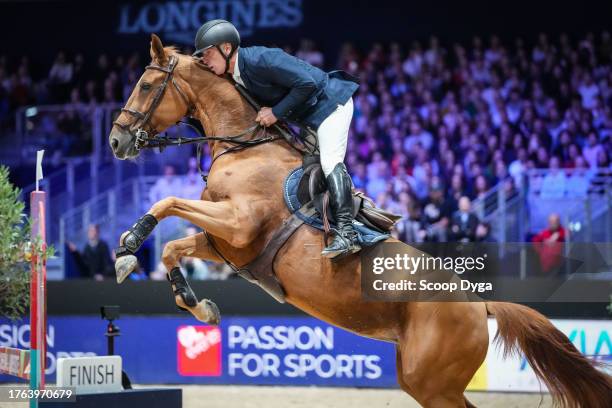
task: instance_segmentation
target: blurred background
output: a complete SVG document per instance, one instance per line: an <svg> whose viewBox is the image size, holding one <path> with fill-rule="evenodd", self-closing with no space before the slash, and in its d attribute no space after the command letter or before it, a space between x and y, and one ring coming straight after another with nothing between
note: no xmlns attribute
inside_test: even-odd
<svg viewBox="0 0 612 408"><path fill-rule="evenodd" d="M238 26L245 45L277 46L323 69L345 69L361 78L361 86L355 97L355 112L346 160L355 184L382 207L405 216L394 234L406 242L482 241L511 242L551 239L578 242L611 242L610 186L612 117L612 40L606 14L596 2L562 10L540 2L521 2L494 6L488 3L412 3L351 1L296 1L94 2L86 7L71 1L3 2L0 22L5 38L0 56L0 161L10 167L12 180L26 195L33 187L35 150L45 148L45 187L50 199L49 234L59 256L49 264L50 279L113 276L112 267L101 272L87 267L87 242L105 241L112 249L121 233L156 201L169 195L196 199L205 185L198 175L194 146L168 149L163 154L148 152L140 161L127 163L114 160L106 142L111 124L149 60L149 36L153 31L188 54L198 25L211 18L228 18ZM142 277L164 277L158 266L164 242L185 235L187 226L179 221L165 221L141 254ZM225 268L197 261L191 274L196 278L226 278ZM192 135L188 128L170 129L170 135ZM460 222L462 212L471 214L469 222ZM210 159L206 153L202 165L208 167Z"/></svg>
<svg viewBox="0 0 612 408"><path fill-rule="evenodd" d="M10 168L12 182L23 189L23 199L33 190L36 150L45 148L43 189L48 193L48 241L56 247L56 257L47 261L50 280L98 279L101 296L116 298L112 252L121 234L156 201L170 195L197 199L205 185L198 174L194 146L168 149L162 153L149 151L135 162L114 161L107 140L113 119L149 62L149 33L158 33L165 45L174 45L191 54L194 34L207 19L224 18L233 22L241 32L243 45L277 46L325 70L344 69L360 78L346 161L356 187L374 199L379 206L404 216L393 234L405 242L556 242L577 243L612 242L612 32L609 3L583 0L565 6L555 2L439 2L279 0L134 2L111 0L102 2L44 1L4 1L0 3L0 163ZM136 280L165 280L165 271L159 262L164 243L197 231L179 220L165 220L139 253L139 270L130 277ZM262 313L298 313L249 293L242 281L231 287L213 283L197 286L210 292L235 294L219 303L232 313L245 313L230 300L239 297ZM131 312L171 312L170 293L152 297L153 291L131 289L133 298L125 303ZM232 277L226 267L194 259L183 259L183 271L193 280L225 280ZM539 309L557 317L606 317L605 304L543 305ZM60 313L91 312L75 295L74 286L56 287L67 297L50 301L50 309ZM170 135L194 136L186 127L168 129ZM202 166L211 164L206 146ZM517 266L515 274L523 277L529 272Z"/></svg>

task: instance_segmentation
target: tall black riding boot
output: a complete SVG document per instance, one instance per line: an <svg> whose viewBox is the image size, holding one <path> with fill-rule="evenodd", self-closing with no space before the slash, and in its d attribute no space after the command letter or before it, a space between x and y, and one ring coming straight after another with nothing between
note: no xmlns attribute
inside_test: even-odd
<svg viewBox="0 0 612 408"><path fill-rule="evenodd" d="M331 244L322 251L322 257L339 259L346 255L356 252L360 249L357 239L357 235L352 224L354 207L351 189L352 185L350 177L344 163L338 163L330 174L326 178L328 189L330 196L330 205L336 222L336 226L334 238Z"/></svg>

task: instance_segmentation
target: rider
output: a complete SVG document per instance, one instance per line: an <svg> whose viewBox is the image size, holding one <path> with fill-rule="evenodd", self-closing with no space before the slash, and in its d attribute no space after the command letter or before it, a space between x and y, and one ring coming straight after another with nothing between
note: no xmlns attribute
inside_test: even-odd
<svg viewBox="0 0 612 408"><path fill-rule="evenodd" d="M352 181L343 162L346 151L348 134L353 112L352 96L358 87L357 79L342 71L334 71L327 73L277 48L269 48L260 46L240 48L240 35L234 25L227 21L218 19L206 22L198 31L195 38L196 57L217 75L223 76L229 73L235 82L243 86L265 105L257 114L256 121L264 126L271 126L279 120L289 121L316 130L322 169L325 175L330 196L331 207L337 226L333 241L322 252L322 256L330 258L340 257L360 250L352 223L353 217Z"/></svg>

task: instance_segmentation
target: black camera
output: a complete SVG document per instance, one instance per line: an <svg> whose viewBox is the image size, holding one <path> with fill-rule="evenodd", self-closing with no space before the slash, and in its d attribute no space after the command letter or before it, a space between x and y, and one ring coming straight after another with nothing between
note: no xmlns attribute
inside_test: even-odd
<svg viewBox="0 0 612 408"><path fill-rule="evenodd" d="M100 309L102 319L108 320L111 321L118 319L120 315L120 307L117 305L113 305L109 306L101 306Z"/></svg>

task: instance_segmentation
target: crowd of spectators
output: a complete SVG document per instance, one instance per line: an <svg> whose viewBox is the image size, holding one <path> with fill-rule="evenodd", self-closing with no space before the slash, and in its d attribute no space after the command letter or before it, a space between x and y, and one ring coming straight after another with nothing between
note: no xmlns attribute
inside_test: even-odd
<svg viewBox="0 0 612 408"><path fill-rule="evenodd" d="M386 48L377 43L362 57L354 47L347 45L342 51L338 65L361 78L361 86L355 97L355 116L347 159L356 186L375 198L378 203L415 221L407 231L417 240L444 240L453 237L451 224L460 205L481 197L494 185L501 182L509 194L519 188L527 169L549 168L558 169L544 180L542 194L548 198L559 198L567 194L578 196L585 193L588 186L589 169L609 169L612 149L612 41L608 32L597 36L590 34L574 43L564 34L554 41L542 33L531 48L520 39L506 45L493 35L486 42L476 36L469 46L457 44L444 49L434 37L425 48L417 41L407 49L395 42ZM577 169L572 177L566 177L565 169Z"/></svg>
<svg viewBox="0 0 612 408"><path fill-rule="evenodd" d="M434 36L426 42L375 44L363 51L348 43L342 47L337 61L327 61L312 41L304 40L297 49L284 49L317 66L343 69L361 78L361 86L354 96L355 110L346 160L356 187L375 199L380 206L404 216L397 233L407 241L488 240L490 227L471 215L471 202L484 196L491 187L500 183L509 194L520 188L525 172L530 169L553 168L543 184L542 194L550 198L585 194L590 170L611 169L612 147L612 39L608 31L572 39L564 34L554 38L542 33L535 39L516 39L506 43L494 35L487 38L476 37L468 44L442 44ZM94 64L81 55L70 56L61 51L50 66L46 76L32 80L28 58L11 63L0 55L0 126L7 126L16 108L30 104L61 103L84 106L125 100L139 77L145 62L137 55L113 58L101 53ZM577 178L566 177L565 169L576 169Z"/></svg>

